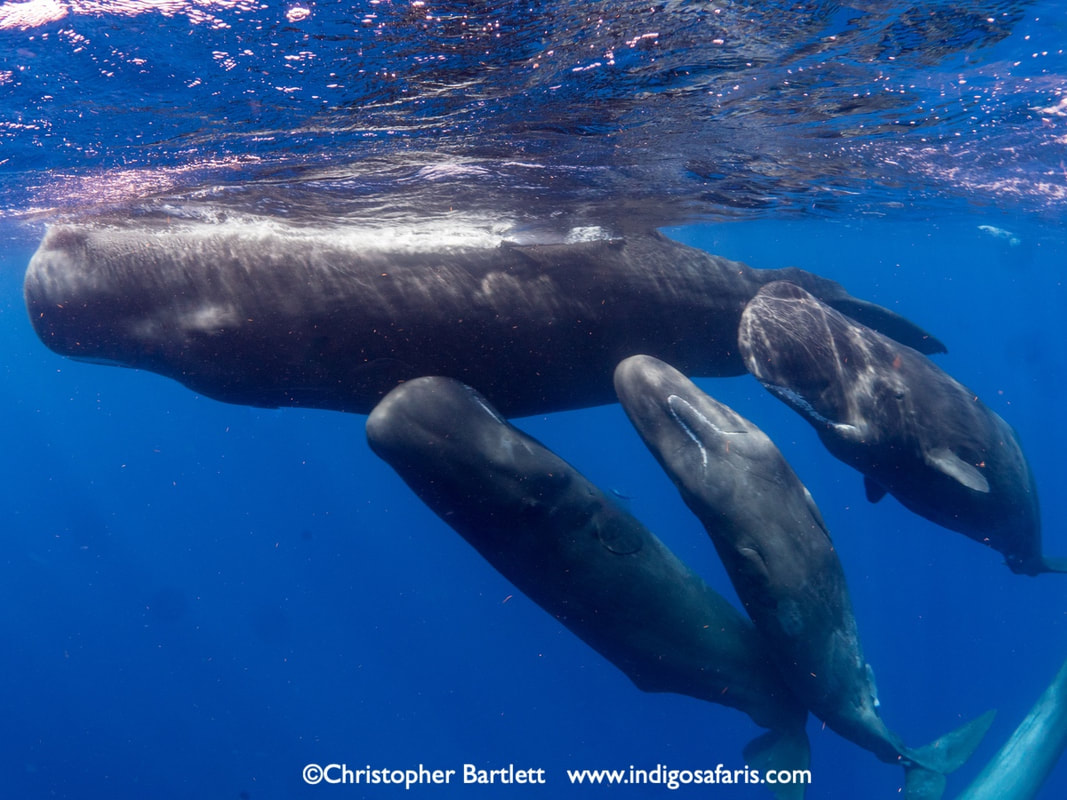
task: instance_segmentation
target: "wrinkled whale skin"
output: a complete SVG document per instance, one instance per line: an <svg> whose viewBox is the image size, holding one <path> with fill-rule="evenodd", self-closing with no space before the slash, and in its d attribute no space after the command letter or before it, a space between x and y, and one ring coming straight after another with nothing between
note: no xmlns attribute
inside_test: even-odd
<svg viewBox="0 0 1067 800"><path fill-rule="evenodd" d="M1013 571L1028 574L1061 570L1060 560L1042 557L1039 503L1035 479L1014 429L970 391L919 352L846 317L791 282L774 282L762 288L743 312L738 341L750 372L770 391L807 418L830 453L864 474L869 498L876 502L886 491L915 513L1000 551Z"/></svg>
<svg viewBox="0 0 1067 800"><path fill-rule="evenodd" d="M772 729L745 747L746 760L761 767L807 769L810 754L804 728L807 713L776 667L768 642L741 613L700 579L655 536L560 457L503 419L478 392L452 379L426 376L404 384L391 391L368 417L366 429L370 447L394 468L417 496L515 586L610 661L644 691L675 692L744 711L759 725ZM777 791L781 800L803 797L803 784Z"/></svg>
<svg viewBox="0 0 1067 800"><path fill-rule="evenodd" d="M693 375L738 375L745 369L736 344L741 311L761 285L780 277L797 282L831 303L921 347L940 349L941 343L894 313L850 296L840 285L797 269L757 270L650 233L614 239L539 245L444 243L432 248L336 229L309 229L282 224L176 222L167 226L155 220L64 224L49 229L27 269L23 291L31 320L43 343L64 356L154 371L220 401L267 407L304 406L366 414L396 384L424 375L450 376L478 389L508 418L615 402L610 378L617 362L634 353L654 353Z"/></svg>

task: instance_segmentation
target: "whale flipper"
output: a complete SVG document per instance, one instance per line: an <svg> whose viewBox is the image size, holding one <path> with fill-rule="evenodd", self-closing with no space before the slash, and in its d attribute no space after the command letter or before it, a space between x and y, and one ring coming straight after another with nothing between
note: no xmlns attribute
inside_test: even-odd
<svg viewBox="0 0 1067 800"><path fill-rule="evenodd" d="M989 482L974 465L968 463L947 448L939 448L927 453L926 460L928 464L969 489L986 494L990 492Z"/></svg>

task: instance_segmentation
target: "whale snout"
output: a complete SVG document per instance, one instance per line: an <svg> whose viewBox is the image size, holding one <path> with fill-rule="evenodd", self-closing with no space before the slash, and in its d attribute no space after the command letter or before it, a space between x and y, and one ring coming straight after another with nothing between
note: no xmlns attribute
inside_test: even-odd
<svg viewBox="0 0 1067 800"><path fill-rule="evenodd" d="M87 360L110 362L109 358L97 353L90 345L100 327L86 325L87 309L87 274L85 270L85 235L74 228L59 226L50 229L31 258L23 282L24 299L31 323L39 337L49 348L61 354Z"/></svg>
<svg viewBox="0 0 1067 800"><path fill-rule="evenodd" d="M785 388L810 401L824 392L835 381L839 354L835 351L830 309L801 288L787 282L774 282L762 288L743 311L739 328L739 346L747 369L761 382Z"/></svg>

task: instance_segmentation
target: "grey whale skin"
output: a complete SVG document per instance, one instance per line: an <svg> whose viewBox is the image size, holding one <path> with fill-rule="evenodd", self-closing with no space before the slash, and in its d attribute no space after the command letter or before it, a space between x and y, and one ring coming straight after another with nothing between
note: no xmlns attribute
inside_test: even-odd
<svg viewBox="0 0 1067 800"><path fill-rule="evenodd" d="M774 282L763 287L743 311L738 340L748 369L767 389L805 416L831 454L863 473L869 499L876 501L888 491L909 509L945 527L964 534L1001 552L1012 571L1030 575L1067 569L1063 559L1049 559L1042 556L1039 507L1035 480L1013 429L970 391L918 352L840 314L791 282Z"/></svg>
<svg viewBox="0 0 1067 800"><path fill-rule="evenodd" d="M944 775L959 767L970 756L993 720L990 712L921 749L909 748L885 726L877 711L876 691L870 668L864 660L842 566L814 500L770 439L755 425L707 395L673 367L648 356L636 356L621 362L614 376L619 399L637 431L708 532L745 609L769 642L785 680L812 712L836 732L875 754L882 761L905 766L909 797L939 797L944 788Z"/></svg>
<svg viewBox="0 0 1067 800"><path fill-rule="evenodd" d="M693 375L738 376L746 371L737 347L737 328L744 306L764 283L783 278L804 286L830 304L925 351L944 350L940 342L893 312L850 296L839 284L798 269L755 270L649 232L614 240L535 245L404 247L383 232L374 243L341 229L307 230L294 225L107 220L51 227L31 260L24 281L25 302L35 331L48 347L66 356L154 371L220 401L268 407L306 406L366 414L395 384L425 375L451 376L481 391L504 416L519 416L615 402L610 379L616 363L637 352L658 355Z"/></svg>
<svg viewBox="0 0 1067 800"><path fill-rule="evenodd" d="M956 800L1034 800L1067 746L1067 662L1065 662L1026 716L1002 747L967 788Z"/></svg>
<svg viewBox="0 0 1067 800"><path fill-rule="evenodd" d="M749 744L744 753L754 767L805 770L810 759L804 725L808 713L782 680L764 639L744 616L698 577L637 520L615 504L570 465L501 418L476 391L450 378L428 377L408 382L390 392L368 417L366 428L369 444L441 519L457 531L504 577L627 675L639 689L652 692L674 692L736 708L770 731ZM803 797L803 784L783 786L779 797Z"/></svg>

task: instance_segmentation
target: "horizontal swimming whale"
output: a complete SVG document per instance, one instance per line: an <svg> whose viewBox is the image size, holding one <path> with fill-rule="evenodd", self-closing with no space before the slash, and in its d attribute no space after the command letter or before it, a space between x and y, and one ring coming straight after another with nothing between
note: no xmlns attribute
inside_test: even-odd
<svg viewBox="0 0 1067 800"><path fill-rule="evenodd" d="M945 527L960 532L1001 552L1012 571L1031 575L1051 571L1067 571L1067 561L1042 556L1038 496L1033 475L1013 429L974 394L917 351L844 316L793 283L775 282L762 287L743 312L738 339L748 369L766 388L804 416L833 455L864 474L868 498L877 502L887 491L909 509Z"/></svg>
<svg viewBox="0 0 1067 800"><path fill-rule="evenodd" d="M773 443L758 427L707 395L673 367L648 356L636 356L621 362L614 377L621 404L643 440L677 487L687 505L703 523L748 614L769 643L785 680L812 712L836 732L889 763L905 766L909 797L940 797L946 774L959 767L978 745L992 721L991 712L921 749L908 748L881 720L871 669L864 659L842 565L812 497Z"/></svg>
<svg viewBox="0 0 1067 800"><path fill-rule="evenodd" d="M140 220L57 225L49 229L27 268L23 293L32 323L43 343L64 356L154 371L220 401L267 407L305 406L366 414L396 384L425 375L450 376L478 389L507 417L615 402L610 378L615 365L630 354L647 353L662 357L692 375L742 375L746 369L736 346L741 311L762 285L783 278L799 284L839 310L927 353L945 349L937 339L889 310L850 296L839 284L798 269L757 270L650 233L620 238L521 246L500 240L411 243L386 229L373 236L346 228L317 229L282 223L161 222Z"/></svg>
<svg viewBox="0 0 1067 800"><path fill-rule="evenodd" d="M624 511L566 462L505 421L478 393L455 380L433 377L408 382L390 392L367 418L366 431L371 448L391 465L420 498L509 581L627 675L642 691L674 692L739 709L771 731L752 742L744 753L754 767L806 770L809 758L804 724L808 713L782 679L763 636L727 601L711 589L636 519ZM782 786L781 797L802 797L803 785Z"/></svg>

